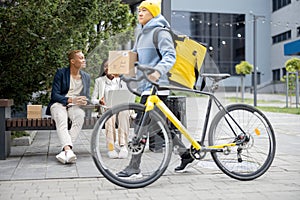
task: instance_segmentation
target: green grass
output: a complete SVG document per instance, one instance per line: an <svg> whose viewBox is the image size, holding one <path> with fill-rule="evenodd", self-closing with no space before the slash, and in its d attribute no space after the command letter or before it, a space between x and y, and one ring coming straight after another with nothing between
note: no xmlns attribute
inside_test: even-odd
<svg viewBox="0 0 300 200"><path fill-rule="evenodd" d="M295 114L300 115L300 108L289 108L283 107L265 106L257 106L257 108L263 111L268 112L273 112L284 113ZM260 104L275 103L282 103L282 101L276 100L264 101L266 100L259 100L256 102ZM228 97L230 98L225 98L227 99L231 102L237 103L235 102L237 102L241 103L243 99L234 97ZM253 99L248 98L244 98L244 102L242 103L253 105Z"/></svg>
<svg viewBox="0 0 300 200"><path fill-rule="evenodd" d="M257 100L257 103L263 104L266 103L282 103L281 101L277 100L272 100L268 101L262 100ZM240 102L240 103L242 102L242 98L234 97L227 97L229 98L225 98L227 99L231 102ZM254 103L253 99L249 98L244 98L244 103L247 104L252 104Z"/></svg>
<svg viewBox="0 0 300 200"><path fill-rule="evenodd" d="M257 108L263 111L268 112L273 112L284 113L295 114L300 115L300 108L285 108L277 107L261 106L257 106Z"/></svg>

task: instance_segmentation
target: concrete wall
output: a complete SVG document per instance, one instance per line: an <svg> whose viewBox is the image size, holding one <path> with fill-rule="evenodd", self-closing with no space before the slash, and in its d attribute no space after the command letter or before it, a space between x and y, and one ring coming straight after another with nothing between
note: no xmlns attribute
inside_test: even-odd
<svg viewBox="0 0 300 200"><path fill-rule="evenodd" d="M284 7L272 13L271 20L272 21L271 28L271 35L273 36L291 30L292 36L291 40L286 41L275 44L271 46L271 69L275 69L284 68L285 64L286 61L291 58L297 56L284 56L284 44L287 43L300 39L300 37L297 37L297 33L296 31L298 26L299 28L300 24L300 1L298 0L291 0L291 4Z"/></svg>

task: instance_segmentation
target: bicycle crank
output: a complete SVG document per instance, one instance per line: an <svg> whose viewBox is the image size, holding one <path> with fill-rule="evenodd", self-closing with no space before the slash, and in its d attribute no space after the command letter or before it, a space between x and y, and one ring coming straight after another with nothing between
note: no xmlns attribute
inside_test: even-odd
<svg viewBox="0 0 300 200"><path fill-rule="evenodd" d="M203 159L206 155L206 151L196 150L192 145L190 149L190 154L194 159L199 160ZM202 147L206 147L203 145L198 141L197 141Z"/></svg>

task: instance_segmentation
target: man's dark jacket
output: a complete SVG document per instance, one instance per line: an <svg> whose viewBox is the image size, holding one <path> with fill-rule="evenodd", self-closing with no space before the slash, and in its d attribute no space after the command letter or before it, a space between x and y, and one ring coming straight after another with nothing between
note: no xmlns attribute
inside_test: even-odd
<svg viewBox="0 0 300 200"><path fill-rule="evenodd" d="M51 115L50 108L53 104L57 102L62 104L62 105L66 106L67 104L68 97L66 97L67 92L68 93L70 85L70 67L65 67L67 68L62 68L57 70L55 75L54 78L52 85L51 99L46 110L46 115ZM90 99L90 75L84 71L80 70L80 74L82 79L83 87L83 88L80 94L82 96L86 96L89 101Z"/></svg>

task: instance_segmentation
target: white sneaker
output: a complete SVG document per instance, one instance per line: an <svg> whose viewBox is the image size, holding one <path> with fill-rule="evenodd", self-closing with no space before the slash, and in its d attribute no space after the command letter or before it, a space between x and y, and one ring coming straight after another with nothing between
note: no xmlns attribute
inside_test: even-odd
<svg viewBox="0 0 300 200"><path fill-rule="evenodd" d="M114 148L116 151L120 151L120 147L117 141L116 143L115 141Z"/></svg>
<svg viewBox="0 0 300 200"><path fill-rule="evenodd" d="M127 158L128 154L128 151L126 147L124 146L123 146L120 148L119 157L121 159Z"/></svg>
<svg viewBox="0 0 300 200"><path fill-rule="evenodd" d="M112 159L118 158L118 153L114 150L110 151L108 151L108 157Z"/></svg>
<svg viewBox="0 0 300 200"><path fill-rule="evenodd" d="M73 151L71 150L66 150L66 163L74 163L75 162L77 158Z"/></svg>
<svg viewBox="0 0 300 200"><path fill-rule="evenodd" d="M65 151L61 151L60 153L56 155L57 160L63 164L66 164L66 155Z"/></svg>

